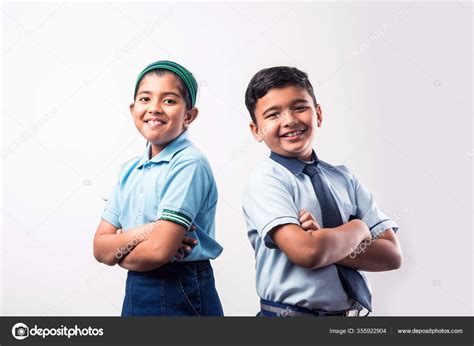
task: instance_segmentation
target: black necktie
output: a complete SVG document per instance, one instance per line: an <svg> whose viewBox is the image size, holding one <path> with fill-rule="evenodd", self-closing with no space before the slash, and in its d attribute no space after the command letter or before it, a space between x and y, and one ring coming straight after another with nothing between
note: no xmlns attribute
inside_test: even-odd
<svg viewBox="0 0 474 346"><path fill-rule="evenodd" d="M323 228L334 228L342 225L343 221L336 202L330 190L328 185L323 182L320 173L320 169L316 166L317 162L313 164L307 164L303 170L311 179L312 184L321 207ZM339 265L335 264L338 270L339 277L345 290L348 295L370 311L372 311L371 302L371 293L363 277L357 270Z"/></svg>

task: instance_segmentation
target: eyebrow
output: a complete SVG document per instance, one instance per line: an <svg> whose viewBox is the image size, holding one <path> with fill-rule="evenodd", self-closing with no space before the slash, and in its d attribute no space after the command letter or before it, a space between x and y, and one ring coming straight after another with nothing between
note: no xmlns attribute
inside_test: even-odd
<svg viewBox="0 0 474 346"><path fill-rule="evenodd" d="M303 99L299 98L294 100L290 103L290 107L296 105L294 104L303 103L309 103L309 101L305 99ZM271 111L278 110L282 107L280 106L271 106L271 107L266 109L263 113L262 115L265 116L265 114Z"/></svg>
<svg viewBox="0 0 474 346"><path fill-rule="evenodd" d="M297 100L293 100L290 105L292 106L298 103L309 103L309 101L305 99L295 99Z"/></svg>
<svg viewBox="0 0 474 346"><path fill-rule="evenodd" d="M160 95L172 95L178 97L182 97L182 95L178 93L170 91L165 91L167 92L160 93ZM137 96L141 94L152 94L152 92L145 90L146 91L141 91L137 93Z"/></svg>

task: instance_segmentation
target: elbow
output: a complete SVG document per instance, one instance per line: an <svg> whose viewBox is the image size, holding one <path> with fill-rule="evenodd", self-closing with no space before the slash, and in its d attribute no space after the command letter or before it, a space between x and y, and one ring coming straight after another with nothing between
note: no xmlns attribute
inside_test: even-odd
<svg viewBox="0 0 474 346"><path fill-rule="evenodd" d="M100 263L104 263L104 257L98 246L94 240L93 249L93 254L95 259Z"/></svg>
<svg viewBox="0 0 474 346"><path fill-rule="evenodd" d="M107 256L99 253L95 253L94 251L94 256L96 260L100 263L102 263L111 266L115 265L119 261L114 257L116 256Z"/></svg>
<svg viewBox="0 0 474 346"><path fill-rule="evenodd" d="M93 253L95 259L100 263L102 263L111 266L115 265L120 260L115 253L109 254L107 254L102 251L94 244Z"/></svg>
<svg viewBox="0 0 474 346"><path fill-rule="evenodd" d="M389 270L396 270L400 268L402 264L403 260L403 256L401 252L399 251L397 251L392 257L390 261L389 262Z"/></svg>
<svg viewBox="0 0 474 346"><path fill-rule="evenodd" d="M388 271L392 270L396 270L400 268L402 264L403 260L403 256L401 252L402 251L396 250L398 251L394 251L388 259L387 258L385 270Z"/></svg>

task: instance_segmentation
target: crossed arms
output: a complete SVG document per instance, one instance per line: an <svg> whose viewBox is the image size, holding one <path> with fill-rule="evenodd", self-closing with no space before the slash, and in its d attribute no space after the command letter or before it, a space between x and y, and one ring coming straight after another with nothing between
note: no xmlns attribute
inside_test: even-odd
<svg viewBox="0 0 474 346"><path fill-rule="evenodd" d="M402 255L398 239L392 229L387 229L376 240L370 240L370 233L366 224L360 220L353 220L335 228L321 228L310 212L301 211L300 216L301 226L293 224L287 224L276 227L270 232L270 236L276 244L289 258L292 262L303 267L314 269L326 266L335 263L359 270L370 271L384 271L397 269L401 266ZM165 220L161 220L140 226L124 232L103 219L99 225L93 241L94 255L99 262L109 265L118 264L125 269L137 271L148 271L159 267L171 261L173 257L183 258L181 251L185 253L191 251L191 247L198 243L194 238L185 236L186 230L183 226ZM354 255L362 242L366 244L363 250Z"/></svg>
<svg viewBox="0 0 474 346"><path fill-rule="evenodd" d="M184 256L179 250L186 252L191 251L191 247L198 243L194 238L185 236L186 230L184 227L176 223L164 220L160 220L137 227L122 233L117 227L102 219L95 234L93 244L94 256L100 262L111 266L117 264L126 269L136 271L148 271L159 267L169 262L175 257L179 259Z"/></svg>
<svg viewBox="0 0 474 346"><path fill-rule="evenodd" d="M366 224L360 220L353 220L335 228L321 228L310 212L300 211L300 222L301 226L293 224L286 224L275 227L269 234L275 243L289 258L292 262L303 267L313 269L320 268L335 263L355 269L367 271L384 271L397 269L401 266L402 255L399 243L394 231L390 229L385 230L376 240L370 240L371 235ZM363 251L354 252L362 242L366 244Z"/></svg>

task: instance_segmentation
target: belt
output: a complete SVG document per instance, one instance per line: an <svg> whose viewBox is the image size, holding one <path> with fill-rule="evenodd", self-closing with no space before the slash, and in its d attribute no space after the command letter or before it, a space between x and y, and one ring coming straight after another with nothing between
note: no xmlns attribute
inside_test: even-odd
<svg viewBox="0 0 474 346"><path fill-rule="evenodd" d="M261 310L269 312L275 313L279 316L284 317L295 317L334 316L343 316L354 317L359 316L360 310L355 309L351 309L336 311L332 311L312 310L304 308L291 306L292 305L284 305L277 303L271 302L272 306L264 302L260 303ZM282 305L280 306L275 306L275 304Z"/></svg>

